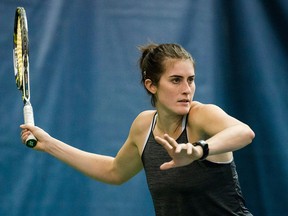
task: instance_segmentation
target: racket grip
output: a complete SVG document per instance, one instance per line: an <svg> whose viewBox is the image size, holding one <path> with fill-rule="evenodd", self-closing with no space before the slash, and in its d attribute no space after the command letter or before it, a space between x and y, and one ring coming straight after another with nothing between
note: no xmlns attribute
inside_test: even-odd
<svg viewBox="0 0 288 216"><path fill-rule="evenodd" d="M23 108L24 119L24 123L29 125L33 125L34 127L34 117L32 105L30 103L26 103ZM25 142L26 146L32 148L36 146L37 142L37 140L33 134L30 134L26 140Z"/></svg>

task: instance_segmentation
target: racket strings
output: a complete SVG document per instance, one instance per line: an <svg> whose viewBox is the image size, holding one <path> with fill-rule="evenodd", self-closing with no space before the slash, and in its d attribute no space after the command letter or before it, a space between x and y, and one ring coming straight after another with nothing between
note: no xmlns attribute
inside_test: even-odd
<svg viewBox="0 0 288 216"><path fill-rule="evenodd" d="M21 21L22 20L18 19L17 24L16 45L15 51L16 63L17 72L16 79L16 83L19 89L23 87L23 68L24 70L23 61L22 44L22 36L21 25Z"/></svg>

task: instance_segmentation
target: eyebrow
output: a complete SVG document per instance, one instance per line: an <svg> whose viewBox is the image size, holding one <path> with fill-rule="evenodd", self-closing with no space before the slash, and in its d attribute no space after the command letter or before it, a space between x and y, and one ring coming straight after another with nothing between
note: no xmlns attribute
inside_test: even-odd
<svg viewBox="0 0 288 216"><path fill-rule="evenodd" d="M169 76L169 78L183 78L183 76L179 75L173 75ZM195 77L195 73L194 75L189 76L189 78L192 77L194 78Z"/></svg>

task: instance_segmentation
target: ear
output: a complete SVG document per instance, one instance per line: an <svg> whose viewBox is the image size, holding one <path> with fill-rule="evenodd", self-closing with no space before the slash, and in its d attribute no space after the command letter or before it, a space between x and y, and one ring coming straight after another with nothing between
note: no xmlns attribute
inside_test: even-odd
<svg viewBox="0 0 288 216"><path fill-rule="evenodd" d="M150 79L146 79L144 82L144 84L146 88L151 94L155 94L157 91L157 85L156 87Z"/></svg>

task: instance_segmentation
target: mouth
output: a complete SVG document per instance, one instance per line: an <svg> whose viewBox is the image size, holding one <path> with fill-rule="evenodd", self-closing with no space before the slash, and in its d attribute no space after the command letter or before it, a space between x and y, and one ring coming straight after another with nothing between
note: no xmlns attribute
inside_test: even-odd
<svg viewBox="0 0 288 216"><path fill-rule="evenodd" d="M182 99L177 101L180 103L190 103L191 100L187 99Z"/></svg>
<svg viewBox="0 0 288 216"><path fill-rule="evenodd" d="M190 102L190 100L188 99L180 99L182 100L178 100L178 102Z"/></svg>

